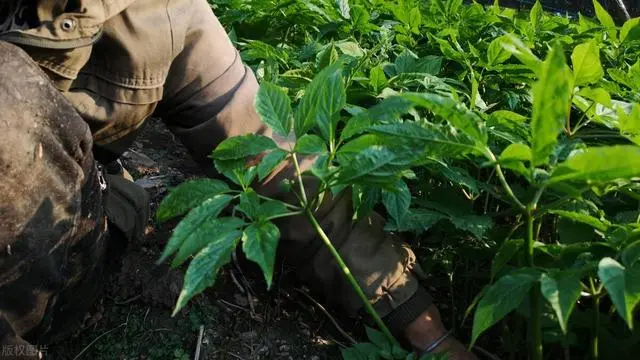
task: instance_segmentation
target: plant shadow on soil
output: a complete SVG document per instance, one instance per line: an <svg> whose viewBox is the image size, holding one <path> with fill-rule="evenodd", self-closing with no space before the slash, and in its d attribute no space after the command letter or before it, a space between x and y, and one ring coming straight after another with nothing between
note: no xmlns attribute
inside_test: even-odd
<svg viewBox="0 0 640 360"><path fill-rule="evenodd" d="M57 359L164 359L182 360L194 359L201 326L204 328L201 345L200 360L226 359L340 359L340 345L348 345L347 341L333 326L319 308L298 292L290 270L282 268L271 291L266 291L262 278L252 265L239 258L240 267L228 266L221 272L215 286L193 299L187 307L173 318L171 313L181 289L185 266L176 270L156 263L175 223L158 227L151 221L141 243L129 244L120 269L108 275L102 294L73 337L49 347L46 358ZM137 182L150 192L152 215L168 189L190 178L205 176L199 166L191 160L185 149L160 121L155 119L150 121L137 142L123 157L123 163ZM361 327L344 317L336 315L346 332L358 332ZM254 297L243 293L247 287Z"/></svg>

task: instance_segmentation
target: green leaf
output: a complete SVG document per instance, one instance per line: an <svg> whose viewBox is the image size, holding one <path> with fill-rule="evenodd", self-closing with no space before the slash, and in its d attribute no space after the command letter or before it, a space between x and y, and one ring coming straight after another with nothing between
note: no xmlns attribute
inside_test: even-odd
<svg viewBox="0 0 640 360"><path fill-rule="evenodd" d="M272 200L263 203L259 206L257 214L259 220L269 221L271 217L285 214L289 213L289 212L284 202L276 200Z"/></svg>
<svg viewBox="0 0 640 360"><path fill-rule="evenodd" d="M518 143L515 143L510 145L504 150L500 156L500 162L517 161L532 161L532 153L530 148L526 145Z"/></svg>
<svg viewBox="0 0 640 360"><path fill-rule="evenodd" d="M516 272L504 276L490 286L484 295L480 300L474 316L472 335L472 346L481 334L495 324L520 305L531 288L537 280L537 277L528 272Z"/></svg>
<svg viewBox="0 0 640 360"><path fill-rule="evenodd" d="M541 290L542 294L551 305L555 312L563 332L567 335L568 324L569 318L581 294L581 273L576 271L564 271L551 274L543 274L540 279L541 283Z"/></svg>
<svg viewBox="0 0 640 360"><path fill-rule="evenodd" d="M604 71L601 64L600 55L600 50L597 42L593 39L577 46L576 46L571 56L572 60L574 74L575 84L577 86L596 82L602 79L604 75Z"/></svg>
<svg viewBox="0 0 640 360"><path fill-rule="evenodd" d="M233 200L233 197L228 195L218 195L206 200L199 206L189 212L176 227L164 250L158 263L162 263L171 255L179 249L191 234L204 224L209 221L216 219L221 211Z"/></svg>
<svg viewBox="0 0 640 360"><path fill-rule="evenodd" d="M502 245L496 254L492 262L491 273L491 278L494 279L504 267L518 252L522 248L524 244L524 240L520 239L514 240L506 240Z"/></svg>
<svg viewBox="0 0 640 360"><path fill-rule="evenodd" d="M418 106L426 108L438 116L446 120L459 130L473 139L479 144L486 144L488 140L487 132L482 118L462 104L449 97L444 97L436 94L426 93L407 93L402 95L406 99L411 101Z"/></svg>
<svg viewBox="0 0 640 360"><path fill-rule="evenodd" d="M317 71L320 71L324 69L328 66L333 64L337 62L339 58L339 55L337 51L334 43L332 42L316 55L316 63Z"/></svg>
<svg viewBox="0 0 640 360"><path fill-rule="evenodd" d="M633 18L626 21L623 25L620 31L619 40L620 43L623 43L629 36L629 35L633 29L636 32L639 29L635 29L640 25L640 17L636 17L638 18Z"/></svg>
<svg viewBox="0 0 640 360"><path fill-rule="evenodd" d="M464 136L457 136L446 134L437 128L427 128L415 123L406 122L401 124L393 124L375 125L369 129L372 133L396 136L403 139L403 141L397 141L398 145L403 144L407 146L409 152L413 146L413 154L417 156L421 153L419 149L420 146L424 147L424 152L428 154L436 154L445 157L455 157L480 151L472 144L472 140Z"/></svg>
<svg viewBox="0 0 640 360"><path fill-rule="evenodd" d="M602 88L595 88L585 87L579 90L578 95L582 96L597 103L601 104L609 108L613 108L611 96L607 91Z"/></svg>
<svg viewBox="0 0 640 360"><path fill-rule="evenodd" d="M491 67L496 65L501 64L510 59L512 55L512 53L506 49L503 44L505 37L500 37L493 40L490 44L487 51L488 62L488 66Z"/></svg>
<svg viewBox="0 0 640 360"><path fill-rule="evenodd" d="M349 19L351 18L350 13L350 8L348 0L336 0L336 3L338 7L338 9L341 15L344 19Z"/></svg>
<svg viewBox="0 0 640 360"><path fill-rule="evenodd" d="M378 348L374 345L370 343L360 343L362 344L357 344L350 348L341 349L342 360L379 360L378 353Z"/></svg>
<svg viewBox="0 0 640 360"><path fill-rule="evenodd" d="M531 25L535 28L533 29L538 29L542 18L543 12L542 6L538 0L537 0L535 4L532 8L530 12L530 19Z"/></svg>
<svg viewBox="0 0 640 360"><path fill-rule="evenodd" d="M265 136L252 134L247 134L247 135L231 137L221 142L213 152L212 157L217 160L231 160L242 159L260 154L266 151L276 149L277 145L272 139Z"/></svg>
<svg viewBox="0 0 640 360"><path fill-rule="evenodd" d="M394 152L387 148L382 146L372 146L367 148L354 157L350 164L343 164L338 177L338 182L341 184L348 184L390 163L398 157Z"/></svg>
<svg viewBox="0 0 640 360"><path fill-rule="evenodd" d="M242 236L243 250L249 260L256 262L261 268L269 289L271 287L277 247L280 237L280 232L276 225L270 222L261 222L252 224L246 228Z"/></svg>
<svg viewBox="0 0 640 360"><path fill-rule="evenodd" d="M289 152L279 149L277 149L264 156L257 168L258 175L260 180L261 181L270 175L274 170L279 165L287 158Z"/></svg>
<svg viewBox="0 0 640 360"><path fill-rule="evenodd" d="M588 225L598 230L605 232L608 230L611 225L609 222L603 221L589 215L573 211L559 210L550 210L549 213L557 215L561 217L565 218Z"/></svg>
<svg viewBox="0 0 640 360"><path fill-rule="evenodd" d="M387 87L388 83L386 76L382 67L380 66L376 66L371 69L370 72L369 82L375 93L379 93L383 89Z"/></svg>
<svg viewBox="0 0 640 360"><path fill-rule="evenodd" d="M253 189L249 189L241 194L239 203L237 209L243 213L248 217L253 220L257 219L259 215L260 200L258 195Z"/></svg>
<svg viewBox="0 0 640 360"><path fill-rule="evenodd" d="M640 175L640 147L632 145L617 145L619 146L597 147L593 147L576 153L570 157L556 168L551 175L548 181L549 184L571 181L576 181L590 183L605 183L619 179L628 179Z"/></svg>
<svg viewBox="0 0 640 360"><path fill-rule="evenodd" d="M240 240L240 232L237 232L235 238L221 238L217 241L211 242L201 251L197 254L191 262L185 274L183 289L180 294L174 310L172 316L175 316L187 303L192 298L214 284L217 274L221 268L231 260L231 255Z"/></svg>
<svg viewBox="0 0 640 360"><path fill-rule="evenodd" d="M319 129L320 133L325 140L331 142L334 138L338 117L338 113L346 104L346 94L342 74L342 68L340 63L335 63L327 67L319 73L307 87L304 96L296 110L295 115L295 125L294 127L296 136L300 137L315 126Z"/></svg>
<svg viewBox="0 0 640 360"><path fill-rule="evenodd" d="M595 9L596 16L603 27L605 27L611 39L617 39L617 32L615 22L611 16L606 10L597 0L593 0L593 4Z"/></svg>
<svg viewBox="0 0 640 360"><path fill-rule="evenodd" d="M632 267L636 265L640 260L640 239L626 247L624 251L622 252L621 257L623 264L627 267Z"/></svg>
<svg viewBox="0 0 640 360"><path fill-rule="evenodd" d="M565 62L563 50L555 45L542 65L538 81L533 87L533 104L531 128L532 148L532 158L534 166L545 164L556 145L558 136L563 129L569 116L571 93L571 75Z"/></svg>
<svg viewBox="0 0 640 360"><path fill-rule="evenodd" d="M202 249L212 242L219 241L231 241L239 237L240 233L237 229L245 225L243 220L235 218L220 218L205 222L187 237L172 261L172 267L176 268L184 263L189 257Z"/></svg>
<svg viewBox="0 0 640 360"><path fill-rule="evenodd" d="M184 214L185 213L205 201L217 195L231 191L227 184L219 180L207 179L195 179L186 181L170 191L168 195L163 199L156 213L156 220L160 223Z"/></svg>
<svg viewBox="0 0 640 360"><path fill-rule="evenodd" d="M367 326L365 326L366 333L368 338L370 342L376 346L380 350L390 353L393 345L385 335L381 332L371 328Z"/></svg>
<svg viewBox="0 0 640 360"><path fill-rule="evenodd" d="M358 57L363 57L365 54L363 50L359 45L358 43L350 41L345 41L347 42L342 42L336 43L336 47L340 49L343 54L353 57L360 58Z"/></svg>
<svg viewBox="0 0 640 360"><path fill-rule="evenodd" d="M415 7L410 11L409 16L409 25L414 34L419 35L420 33L420 27L422 23L422 18L420 10L418 7Z"/></svg>
<svg viewBox="0 0 640 360"><path fill-rule="evenodd" d="M324 140L316 135L305 134L297 140L295 148L295 152L302 154L320 154L325 153L328 151Z"/></svg>
<svg viewBox="0 0 640 360"><path fill-rule="evenodd" d="M598 269L598 275L609 295L619 314L625 321L630 329L633 330L633 310L640 301L640 268L636 267L630 268L626 268L613 259L609 258L605 258L600 261Z"/></svg>
<svg viewBox="0 0 640 360"><path fill-rule="evenodd" d="M408 232L409 231L417 233L421 233L428 230L439 221L447 218L447 216L437 211L425 209L411 209L399 223L390 222L386 224L385 230L390 231Z"/></svg>
<svg viewBox="0 0 640 360"><path fill-rule="evenodd" d="M292 114L291 101L285 92L279 87L273 84L267 82L263 82L260 87L256 96L256 110L261 117L262 121L268 125L276 133L285 137L291 132L292 123L291 114Z"/></svg>
<svg viewBox="0 0 640 360"><path fill-rule="evenodd" d="M502 43L503 47L519 60L521 62L535 73L538 74L540 71L542 63L531 51L520 39L515 36L511 34L506 34Z"/></svg>
<svg viewBox="0 0 640 360"><path fill-rule="evenodd" d="M413 103L399 96L393 96L385 99L381 102L350 119L347 123L341 134L341 139L344 140L352 137L366 131L370 127L375 124L380 123L394 121L407 112L413 107Z"/></svg>
<svg viewBox="0 0 640 360"><path fill-rule="evenodd" d="M406 214L408 212L411 201L411 194L407 185L404 181L400 180L393 186L393 190L382 190L382 196L383 202L390 216L394 219L399 220L403 218Z"/></svg>

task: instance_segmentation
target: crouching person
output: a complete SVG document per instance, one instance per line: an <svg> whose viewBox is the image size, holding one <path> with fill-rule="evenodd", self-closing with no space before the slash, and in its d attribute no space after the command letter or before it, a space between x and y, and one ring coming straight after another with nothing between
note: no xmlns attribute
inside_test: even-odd
<svg viewBox="0 0 640 360"><path fill-rule="evenodd" d="M148 199L145 191L118 175L110 175L107 169L133 142L146 120L153 115L160 117L206 170L212 168L208 154L222 141L231 136L253 133L271 136L270 130L261 123L253 105L258 86L253 73L241 63L240 57L205 0L176 0L165 2L146 0L72 0L11 1L0 4L0 50L0 345L48 344L64 338L90 307L109 268L108 263L130 242L142 236L148 216ZM376 215L353 224L350 197L340 197L325 204L317 215L379 314L399 338L405 338L417 351L448 352L453 360L473 358L458 341L449 336L433 303L414 273L415 257L409 248L384 234L382 217ZM308 223L299 222L282 225L282 246L300 259L299 276L333 303L355 315L363 310L359 299L347 283ZM37 354L12 354L16 358L38 358Z"/></svg>

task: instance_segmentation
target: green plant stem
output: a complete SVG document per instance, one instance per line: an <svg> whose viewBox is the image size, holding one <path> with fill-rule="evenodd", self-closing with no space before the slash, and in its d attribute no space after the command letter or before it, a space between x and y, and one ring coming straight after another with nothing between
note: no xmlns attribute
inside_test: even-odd
<svg viewBox="0 0 640 360"><path fill-rule="evenodd" d="M268 221L270 221L281 218L290 217L304 214L305 212L304 210L300 210L300 211L291 212L277 215L267 218Z"/></svg>
<svg viewBox="0 0 640 360"><path fill-rule="evenodd" d="M514 193L507 181L501 167L497 162L497 159L493 153L487 148L485 151L485 155L491 162L496 163L495 167L495 171L499 179L502 186L506 192L508 196L514 203L516 205L522 210L526 210L526 206L520 201Z"/></svg>
<svg viewBox="0 0 640 360"><path fill-rule="evenodd" d="M285 205L284 206L292 210L297 211L302 211L303 209L304 208L284 202L280 201L281 202ZM266 196L258 195L259 198L263 200L270 201L279 201Z"/></svg>
<svg viewBox="0 0 640 360"><path fill-rule="evenodd" d="M301 194L303 204L303 207L307 207L308 202L307 198L306 193L302 179L302 175L297 157L295 153L293 153L292 156L296 170L296 173Z"/></svg>
<svg viewBox="0 0 640 360"><path fill-rule="evenodd" d="M599 357L599 338L600 316L600 300L601 296L600 293L602 289L596 289L595 285L592 278L590 278L590 289L594 299L594 307L593 328L592 341L590 350L592 359L597 360Z"/></svg>
<svg viewBox="0 0 640 360"><path fill-rule="evenodd" d="M371 304L369 300L351 273L348 267L314 216L310 209L306 209L307 216L312 225L325 244L343 272L343 273L350 284L362 301L366 310L371 316L381 331L389 340L392 343L399 346L397 341L386 326L376 311Z"/></svg>
<svg viewBox="0 0 640 360"><path fill-rule="evenodd" d="M531 356L533 360L543 360L542 332L541 331L541 316L542 308L540 287L537 283L533 288L530 295L531 310L530 329ZM528 265L533 268L535 266L534 261L534 246L535 242L534 231L534 225L533 206L529 206L526 213L527 221L527 257Z"/></svg>

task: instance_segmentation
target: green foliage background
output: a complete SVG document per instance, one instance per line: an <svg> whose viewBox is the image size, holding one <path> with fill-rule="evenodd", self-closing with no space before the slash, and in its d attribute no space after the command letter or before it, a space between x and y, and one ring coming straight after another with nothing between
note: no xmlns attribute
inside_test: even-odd
<svg viewBox="0 0 640 360"><path fill-rule="evenodd" d="M376 209L388 215L387 231L402 232L417 239L413 244L424 267L433 274L447 274L450 297L459 296L467 310L451 313L453 329L510 358L542 358L544 352L553 358L574 354L579 357L618 358L640 348L634 309L640 300L640 188L640 18L633 19L618 27L605 9L595 2L595 19L580 15L575 19L547 14L538 3L528 12L455 0L312 0L212 0L213 9L262 84L255 106L266 124L282 136L296 133L295 147L283 149L267 138L251 134L226 140L212 154L216 167L234 186L215 180L194 180L175 189L158 210L159 221L188 213L176 229L161 261L173 256L175 267L192 257L176 312L191 298L215 282L215 276L239 243L247 257L260 265L270 286L279 233L272 220L311 211L315 200L300 191L300 204L287 204L260 196L251 189L252 180L265 178L284 159L297 162L296 155L314 155L319 157L310 173L322 181L322 191L353 191L355 216L364 216ZM373 344L362 344L344 352L345 359L412 358L371 328L368 335ZM245 166L245 159L261 154L267 154L256 166ZM233 216L220 217L223 208L234 206ZM490 340L480 336L487 330L499 335Z"/></svg>

